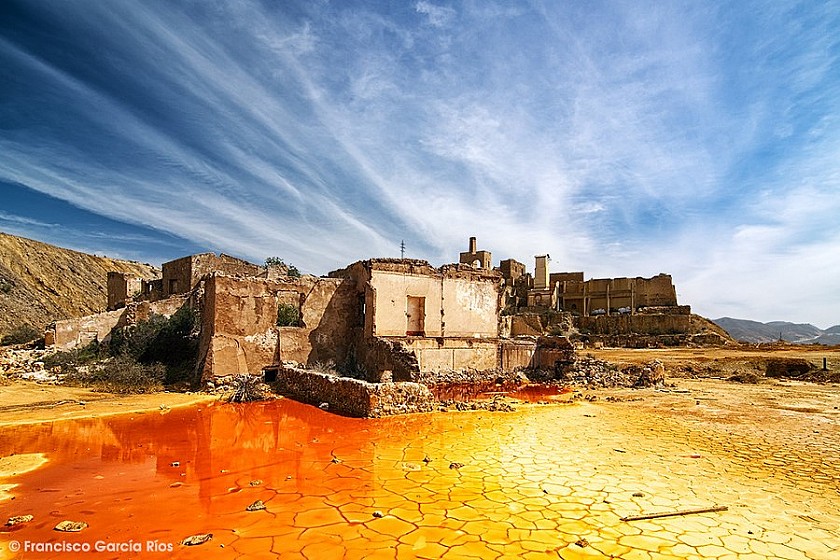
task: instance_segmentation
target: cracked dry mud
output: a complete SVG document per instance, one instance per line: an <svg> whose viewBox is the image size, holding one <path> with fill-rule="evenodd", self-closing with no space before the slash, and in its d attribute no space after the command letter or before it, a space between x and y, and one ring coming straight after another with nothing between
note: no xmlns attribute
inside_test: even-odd
<svg viewBox="0 0 840 560"><path fill-rule="evenodd" d="M16 500L0 503L4 515L34 514L34 521L0 533L0 556L9 555L5 542L56 539L50 532L57 519L82 519L91 525L83 532L61 538L91 542L102 539L118 542L155 539L175 545L173 554L141 553L135 557L215 558L277 557L282 558L603 558L830 559L840 557L840 442L837 387L822 387L807 400L819 413L764 406L752 412L748 405L771 388L752 387L741 397L719 402L720 392L741 390L728 383L687 382L687 393L626 392L646 396L643 402L520 405L514 413L450 412L371 420L346 419L288 400L246 405L213 405L172 411L14 427L0 430L0 457L16 453L45 453L50 463L35 471L12 478ZM722 506L728 511L630 522L620 521L623 516ZM178 545L186 536L212 532L213 540L194 548ZM246 513L245 508L259 499L267 509ZM50 555L26 554L21 558L42 558Z"/></svg>

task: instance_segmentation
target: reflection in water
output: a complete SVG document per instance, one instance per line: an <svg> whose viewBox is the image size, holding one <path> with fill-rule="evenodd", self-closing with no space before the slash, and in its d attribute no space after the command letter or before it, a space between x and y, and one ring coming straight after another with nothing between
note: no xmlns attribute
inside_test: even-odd
<svg viewBox="0 0 840 560"><path fill-rule="evenodd" d="M785 506L808 496L810 512L828 524L796 525L796 534L811 545L787 539L786 549L773 549L773 557L792 558L832 553L830 498L813 497L832 482L797 481L766 496L761 482L770 470L732 451L732 442L707 440L701 457L681 426L636 415L631 409L602 409L595 405L524 407L516 413L459 413L414 415L374 420L342 418L287 399L264 403L222 404L128 416L59 422L0 430L0 456L23 453L45 453L51 462L40 470L17 477L16 501L3 503L3 515L34 514L35 522L0 531L0 541L142 543L141 549L94 556L98 558L157 557L421 558L451 557L460 558L611 556L649 558L768 553L770 544L785 537ZM618 520L626 514L739 503L753 506L730 512L629 524ZM59 534L51 528L63 519L86 521L91 526L81 533ZM215 536L210 542L193 548L178 544L185 536L208 532ZM266 503L266 511L246 512L246 507L258 499ZM51 558L53 554L26 553L22 558ZM745 441L753 456L762 448ZM808 546L813 554L796 556Z"/></svg>

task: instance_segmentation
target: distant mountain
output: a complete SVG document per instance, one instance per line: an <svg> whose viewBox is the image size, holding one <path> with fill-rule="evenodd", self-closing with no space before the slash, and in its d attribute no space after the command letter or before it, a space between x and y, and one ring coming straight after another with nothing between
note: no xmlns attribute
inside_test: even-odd
<svg viewBox="0 0 840 560"><path fill-rule="evenodd" d="M840 344L840 324L824 330L810 324L799 324L781 321L775 321L764 323L748 320L725 317L713 320L713 322L725 330L734 338L740 341L752 343L765 343L778 341L780 338L787 342L802 344L812 344L835 345Z"/></svg>
<svg viewBox="0 0 840 560"><path fill-rule="evenodd" d="M112 270L144 277L154 276L157 272L151 265L91 255L0 232L0 337L18 326L27 325L41 329L54 320L81 316L105 310L107 303L107 273Z"/></svg>

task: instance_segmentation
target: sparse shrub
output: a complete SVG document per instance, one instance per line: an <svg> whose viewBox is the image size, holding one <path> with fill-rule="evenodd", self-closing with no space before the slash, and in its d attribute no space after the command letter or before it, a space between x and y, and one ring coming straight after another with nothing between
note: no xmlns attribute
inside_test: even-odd
<svg viewBox="0 0 840 560"><path fill-rule="evenodd" d="M78 366L87 365L103 358L103 351L98 341L95 340L84 346L67 351L59 351L50 355L44 356L43 361L46 369L50 369L56 366L61 366L63 371L74 371Z"/></svg>
<svg viewBox="0 0 840 560"><path fill-rule="evenodd" d="M301 316L299 308L293 304L283 303L279 303L277 311L277 320L276 322L277 326L300 326Z"/></svg>
<svg viewBox="0 0 840 560"><path fill-rule="evenodd" d="M269 257L265 259L265 267L274 266L280 266L286 268L286 273L288 276L297 278L301 277L301 274L297 267L293 265L285 263L284 260L278 257Z"/></svg>
<svg viewBox="0 0 840 560"><path fill-rule="evenodd" d="M763 377L759 375L754 372L745 371L747 372L740 372L736 373L728 378L729 381L747 384L759 384Z"/></svg>
<svg viewBox="0 0 840 560"><path fill-rule="evenodd" d="M65 381L71 384L81 385L103 391L123 394L155 392L161 390L167 373L166 368L161 364L142 364L126 356L121 356L96 365L89 366L83 369L74 369L67 377Z"/></svg>
<svg viewBox="0 0 840 560"><path fill-rule="evenodd" d="M339 371L337 370L336 365L331 359L326 362L315 362L308 366L308 369L321 373L330 375L339 376Z"/></svg>
<svg viewBox="0 0 840 560"><path fill-rule="evenodd" d="M262 386L262 382L258 376L244 375L237 375L233 380L233 393L228 397L229 402L239 403L246 402L251 402L266 399Z"/></svg>
<svg viewBox="0 0 840 560"><path fill-rule="evenodd" d="M39 339L43 335L40 331L31 325L27 324L23 324L13 329L0 340L0 345L5 346L17 344L22 344Z"/></svg>

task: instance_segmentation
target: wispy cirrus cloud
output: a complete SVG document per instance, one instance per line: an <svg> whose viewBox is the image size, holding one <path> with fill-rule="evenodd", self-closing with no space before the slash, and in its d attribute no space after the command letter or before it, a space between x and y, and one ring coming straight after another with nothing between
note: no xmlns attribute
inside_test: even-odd
<svg viewBox="0 0 840 560"><path fill-rule="evenodd" d="M402 238L412 256L450 262L471 234L499 258L516 257L530 265L533 254L551 252L555 268L584 270L595 276L674 274L683 299L705 314L840 322L840 303L824 305L834 295L837 266L833 256L822 256L822 269L806 280L792 273L791 261L815 265L820 255L837 247L838 11L829 6L756 1L721 7L681 3L621 2L562 5L537 1L512 7L506 3L422 1L389 6L361 2L269 4L253 1L208 6L170 2L106 5L92 1L70 7L46 2L8 3L0 25L0 76L7 99L0 115L9 124L0 132L0 177L139 227L170 233L193 243L259 260L277 254L315 273L370 256L396 254ZM811 293L816 305L789 294Z"/></svg>

